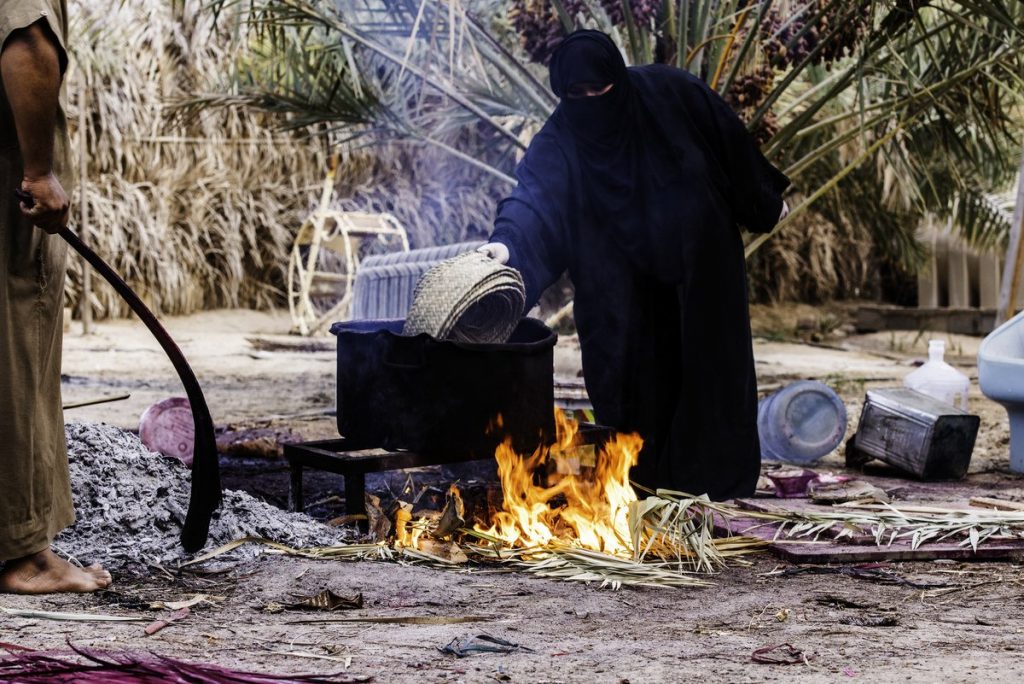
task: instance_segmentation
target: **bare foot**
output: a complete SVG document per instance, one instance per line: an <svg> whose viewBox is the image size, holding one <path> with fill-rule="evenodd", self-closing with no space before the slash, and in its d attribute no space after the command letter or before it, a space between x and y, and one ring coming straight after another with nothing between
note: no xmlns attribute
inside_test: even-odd
<svg viewBox="0 0 1024 684"><path fill-rule="evenodd" d="M6 562L4 569L0 574L0 593L35 594L62 593L89 593L108 587L112 581L111 575L99 565L92 565L86 568L79 568L56 555L52 550L47 549L35 554Z"/></svg>

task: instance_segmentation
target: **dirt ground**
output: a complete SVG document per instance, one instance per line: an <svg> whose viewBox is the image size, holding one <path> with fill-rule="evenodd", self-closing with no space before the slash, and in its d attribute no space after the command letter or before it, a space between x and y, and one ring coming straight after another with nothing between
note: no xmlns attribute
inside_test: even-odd
<svg viewBox="0 0 1024 684"><path fill-rule="evenodd" d="M142 576L118 575L114 589L92 597L0 597L0 607L101 613L144 618L134 623L79 623L0 617L0 641L35 648L60 648L66 645L144 651L268 672L345 672L388 682L459 681L581 682L772 681L1017 682L1024 673L1022 570L1017 563L914 562L890 564L867 573L839 565L802 570L763 553L714 577L715 587L699 589L611 589L486 570L450 571L392 563L319 561L274 556L209 572L150 567ZM258 351L246 338L288 341L285 315L229 311L167 321L203 383L216 423L289 425L307 439L333 436L334 372L334 356L328 338L320 351ZM795 379L814 378L834 386L847 403L852 432L867 388L897 385L926 354L928 335L913 333L854 334L842 308L754 308L758 381L766 391ZM84 338L73 328L65 342L65 402L130 392L130 401L68 411L67 420L102 421L133 429L146 405L180 391L173 371L141 324L126 321L101 323L97 334ZM1007 470L1008 428L1005 412L977 391L975 360L978 338L942 335L956 364L975 380L970 406L983 420L966 488L1008 499L1024 500L1022 481ZM325 613L267 612L262 607L327 588L339 594L363 592L365 608L326 615L347 622L309 623ZM288 478L280 463L228 462L227 486L249 489L279 504ZM512 654L483 654L460 659L437 651L454 638L479 633L491 634L532 649ZM199 592L225 598L195 607L189 617L147 638L142 627L168 611L150 610L150 602L182 600ZM794 665L760 664L752 661L754 650L789 643L806 657ZM576 375L579 357L571 338L560 342L555 371L564 376ZM310 501L339 494L341 482L324 476L307 485ZM404 617L481 618L475 622L412 625L378 620ZM838 451L815 466L820 471L841 472L844 460Z"/></svg>
<svg viewBox="0 0 1024 684"><path fill-rule="evenodd" d="M802 681L1017 682L1024 670L1020 655L1023 623L1019 567L1000 564L902 564L892 568L901 578L939 587L923 590L837 575L766 576L781 565L763 556L750 568L732 569L716 578L716 587L701 589L627 589L616 591L508 574L454 572L371 562L353 563L270 558L215 578L121 580L114 590L95 597L38 599L4 597L3 605L157 617L145 608L150 601L188 598L195 590L228 597L215 607L195 609L192 615L149 638L142 635L145 623L87 624L6 619L1 639L28 647L59 648L68 640L79 646L149 651L265 672L343 672L372 676L379 682L459 681L580 682L733 682ZM330 614L339 618L417 616L487 617L487 622L441 625L415 625L363 623L293 624L323 615L291 612L268 615L259 608L272 600L288 600L290 593L315 592L327 587L341 592L363 591L366 609ZM481 631L534 649L516 654L485 654L459 659L436 650L455 638ZM784 666L751 663L753 650L788 642L807 656L807 663ZM890 626L857 626L872 621Z"/></svg>

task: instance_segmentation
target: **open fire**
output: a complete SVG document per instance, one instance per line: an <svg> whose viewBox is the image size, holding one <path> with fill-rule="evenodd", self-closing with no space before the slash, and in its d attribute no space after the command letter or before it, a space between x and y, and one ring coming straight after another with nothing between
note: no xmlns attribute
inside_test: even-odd
<svg viewBox="0 0 1024 684"><path fill-rule="evenodd" d="M509 438L498 446L495 453L502 492L502 507L489 515L489 526L477 524L473 528L481 534L498 539L505 547L529 549L561 544L627 557L633 554L628 511L637 498L629 482L629 470L636 464L642 441L638 435L615 434L604 445L587 444L578 422L556 408L555 415L557 435L554 445L539 447L530 455L516 453ZM396 545L407 548L422 548L427 530L434 537L447 536L463 525L464 507L459 490L453 485L449 491L445 517L451 518L436 525L425 519L414 521L410 505L399 505L394 514Z"/></svg>
<svg viewBox="0 0 1024 684"><path fill-rule="evenodd" d="M496 449L503 499L502 510L494 513L489 528L475 527L478 531L499 538L508 545L523 548L540 547L558 541L593 550L625 556L631 555L630 539L629 506L638 499L629 483L629 471L636 463L643 440L637 435L616 434L601 447L583 443L578 422L556 409L557 440L551 447L540 447L532 455L521 455L514 451L508 439ZM538 484L537 475L549 473L546 484Z"/></svg>

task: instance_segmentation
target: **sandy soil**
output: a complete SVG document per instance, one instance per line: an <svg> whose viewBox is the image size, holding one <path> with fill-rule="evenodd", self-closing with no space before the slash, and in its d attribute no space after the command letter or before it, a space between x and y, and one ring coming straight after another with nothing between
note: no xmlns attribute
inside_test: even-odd
<svg viewBox="0 0 1024 684"><path fill-rule="evenodd" d="M748 567L733 568L715 577L716 587L704 589L608 589L488 571L458 572L377 562L331 562L272 557L210 575L152 569L147 577L120 576L113 591L90 597L1 597L0 606L157 617L149 602L185 599L197 591L226 597L221 604L195 607L191 616L149 638L142 635L142 624L90 624L2 618L0 641L41 648L60 648L68 640L83 646L144 650L264 671L344 671L390 682L455 681L603 682L718 681L802 681L1017 682L1024 672L1020 655L1024 610L1020 597L1024 573L1017 564L935 562L890 564L892 584L849 576L838 566L804 574L770 574L793 567L762 554ZM286 316L244 312L214 312L167 322L201 377L218 424L329 409L334 401L333 352L255 352L246 337L284 335L288 326ZM847 404L853 431L866 388L896 385L925 355L927 337L911 333L856 335L842 326L842 311L755 310L759 382L767 389L798 378L820 379L838 389ZM69 420L100 420L131 428L147 404L180 391L172 370L142 327L132 322L101 323L97 336L68 335L65 357L66 401L131 391L131 401L67 412ZM1008 422L1001 408L982 397L975 386L970 408L982 416L982 429L967 485L982 494L997 490L1003 498L1024 498L1020 480L1007 471ZM325 589L364 593L366 608L331 617L484 616L487 622L429 625L364 623L294 624L320 614L263 612L262 605ZM479 655L459 660L436 650L455 637L484 632L533 648L533 652ZM287 478L279 464L231 464L229 479L279 501ZM790 643L808 658L798 665L762 665L750 660L756 648ZM277 418L310 438L333 435L333 417ZM954 361L975 378L976 338L948 337ZM560 374L574 375L575 348L571 339L562 342L557 363ZM340 482L324 477L312 486L311 499L338 494ZM843 458L838 452L821 461L819 470L841 470Z"/></svg>
<svg viewBox="0 0 1024 684"><path fill-rule="evenodd" d="M290 428L306 439L337 437L334 417L327 415L336 402L334 337L327 335L309 340L310 349L299 351L264 351L269 346L281 350L302 340L287 334L291 322L286 312L223 310L163 321L191 363L203 387L216 424L271 425ZM846 307L817 308L802 305L785 307L757 307L753 308L754 348L759 384L766 392L798 379L817 379L833 387L846 401L853 434L866 389L901 385L902 378L926 358L929 335L915 332L887 332L864 335L846 334L837 324L847 313ZM131 393L130 400L68 410L67 420L102 422L137 431L141 414L150 404L170 396L184 394L175 372L151 335L137 320L99 322L93 335L82 336L77 321L64 339L64 403ZM971 410L981 415L982 423L971 472L1006 468L1009 431L1004 409L985 398L977 387L976 355L981 338L944 334L933 336L947 341L947 360L972 377ZM578 377L580 367L578 343L574 337L562 337L555 352L555 374L567 378ZM823 329L832 330L818 342L803 340ZM821 462L826 466L842 464L842 457L835 455ZM797 329L801 323L811 331Z"/></svg>
<svg viewBox="0 0 1024 684"><path fill-rule="evenodd" d="M1022 619L1020 568L1006 565L906 564L893 569L914 582L944 586L922 590L833 575L764 576L780 565L764 556L754 566L723 572L714 588L681 590L639 589L612 591L509 574L460 573L390 564L267 559L220 578L121 582L114 591L96 597L43 599L4 597L3 605L155 616L144 608L150 601L186 598L195 590L227 596L216 608L197 608L193 615L149 638L142 635L144 623L90 625L5 619L2 640L26 646L61 647L67 639L81 646L155 651L180 657L270 672L340 671L372 675L380 682L460 681L581 682L735 682L798 681L1017 682L1024 671L1020 656ZM367 608L330 617L483 616L491 621L448 625L413 625L361 623L293 624L323 615L287 612L269 616L259 608L274 600L289 600L291 592L312 593L329 586L339 593L362 590ZM482 631L534 649L530 653L478 655L460 659L436 651L454 638ZM786 642L805 653L808 662L790 666L751 663L753 650ZM894 627L863 627L857 621L894 617Z"/></svg>
<svg viewBox="0 0 1024 684"><path fill-rule="evenodd" d="M323 412L334 407L335 359L332 337L315 338L310 344L320 349L298 353L267 351L255 348L249 339L294 343L302 338L287 336L291 321L286 312L268 313L233 310L220 310L162 321L183 351L200 380L216 423L220 424L278 416ZM172 366L148 330L136 320L101 321L90 336L82 336L77 321L65 337L63 372L64 403L130 393L131 400L68 411L67 420L105 422L137 431L139 418L148 405L172 395L184 395Z"/></svg>

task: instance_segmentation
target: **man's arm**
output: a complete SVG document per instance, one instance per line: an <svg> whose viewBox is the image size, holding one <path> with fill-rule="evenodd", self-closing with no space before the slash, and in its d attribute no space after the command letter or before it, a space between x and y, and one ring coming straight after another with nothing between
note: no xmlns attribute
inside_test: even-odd
<svg viewBox="0 0 1024 684"><path fill-rule="evenodd" d="M69 207L68 197L53 171L53 149L62 73L59 48L45 21L40 20L26 28L12 32L2 47L0 54L0 75L14 119L23 163L23 178L21 189L32 195L36 204L30 209L22 205L22 212L37 226L52 233L66 225ZM12 192L5 187L1 192Z"/></svg>

